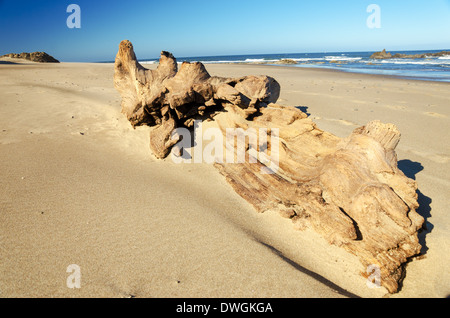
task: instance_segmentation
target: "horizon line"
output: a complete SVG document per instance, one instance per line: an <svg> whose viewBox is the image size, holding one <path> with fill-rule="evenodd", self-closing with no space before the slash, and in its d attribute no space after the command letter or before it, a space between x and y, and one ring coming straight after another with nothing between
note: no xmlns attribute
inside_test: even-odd
<svg viewBox="0 0 450 318"><path fill-rule="evenodd" d="M278 53L256 53L238 54L216 55L198 55L175 57L177 59L185 59L200 58L223 57L251 56L277 55L303 54L313 54L336 53L363 53L380 52L383 50L377 51L373 50L367 51L363 51L358 50L354 51L333 51L311 52L300 52ZM429 52L434 51L450 51L450 48L442 48L440 49L418 49L396 50L385 50L388 52L410 52L425 51ZM155 58L137 58L137 61L146 61L159 60L160 56ZM101 61L95 61L91 63L110 63L115 61L113 60L103 60Z"/></svg>

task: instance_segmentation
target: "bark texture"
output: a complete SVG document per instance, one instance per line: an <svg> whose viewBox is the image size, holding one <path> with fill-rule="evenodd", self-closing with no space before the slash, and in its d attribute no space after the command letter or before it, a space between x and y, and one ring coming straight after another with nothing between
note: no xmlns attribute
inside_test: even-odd
<svg viewBox="0 0 450 318"><path fill-rule="evenodd" d="M294 107L276 105L281 88L276 80L267 76L248 76L240 78L226 78L210 76L203 64L184 62L178 71L176 60L170 53L162 52L157 70L146 70L137 61L130 41L122 41L115 62L115 86L122 96L122 110L133 126L143 125L154 126L150 134L150 148L156 157L165 158L180 139L171 135L177 127L192 127L196 120L213 120L222 133L225 152L231 137L226 130L231 128L249 132L267 131L268 139L256 136L257 146L252 148L250 132L244 149L246 160L242 163L218 162L214 164L239 195L252 204L259 213L275 209L284 217L291 219L295 227L300 230L310 228L316 231L331 244L335 244L358 256L364 268L371 265L379 266L381 275L381 283L391 293L396 292L404 274L404 265L408 259L419 254L421 249L417 234L425 220L415 211L418 207L416 182L408 178L398 169L395 149L400 139L400 133L394 125L373 121L357 129L348 138L339 138L318 128L306 114ZM275 167L272 159L275 153L277 158Z"/></svg>

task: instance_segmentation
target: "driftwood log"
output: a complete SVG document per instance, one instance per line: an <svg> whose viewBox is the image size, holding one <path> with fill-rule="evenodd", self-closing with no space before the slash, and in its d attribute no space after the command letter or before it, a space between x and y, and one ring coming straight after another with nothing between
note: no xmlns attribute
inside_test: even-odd
<svg viewBox="0 0 450 318"><path fill-rule="evenodd" d="M400 139L400 133L394 125L374 121L357 129L348 138L340 138L319 129L306 114L294 107L276 105L280 92L280 86L275 79L265 76L249 76L238 78L225 78L210 76L202 63L183 63L179 69L175 58L169 52L162 52L157 70L144 69L137 61L132 44L128 41L121 41L115 63L115 86L122 96L122 111L133 126L146 125L155 127L150 132L150 148L157 158L167 158L174 145L180 141L180 137L172 133L179 127L193 127L196 121L213 120L224 136L224 148L231 137L226 133L229 128L241 128L246 131L266 130L269 137L265 145L258 145L266 148L266 154L275 154L274 141L278 144L276 169L254 153L249 141L245 147L246 162L240 163L215 162L215 165L239 195L252 204L259 213L275 209L284 217L292 219L294 226L299 230L310 228L316 231L330 243L340 246L357 256L365 267L372 265L380 269L381 283L391 294L397 292L404 273L404 265L410 258L419 254L421 249L417 234L425 220L415 211L418 207L416 182L408 178L398 169L395 149Z"/></svg>

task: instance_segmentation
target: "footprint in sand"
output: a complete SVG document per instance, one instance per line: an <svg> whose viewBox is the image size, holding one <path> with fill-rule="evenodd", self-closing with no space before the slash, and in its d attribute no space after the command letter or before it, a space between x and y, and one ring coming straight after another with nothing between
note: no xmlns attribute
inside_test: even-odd
<svg viewBox="0 0 450 318"><path fill-rule="evenodd" d="M446 118L447 116L445 115L433 112L425 112L426 115L433 117L442 118Z"/></svg>
<svg viewBox="0 0 450 318"><path fill-rule="evenodd" d="M357 124L346 120L340 119L341 120L337 120L342 124L348 126L358 126Z"/></svg>
<svg viewBox="0 0 450 318"><path fill-rule="evenodd" d="M336 119L326 118L322 118L325 120L338 122L339 123L346 126L359 126L359 125L353 122L348 121L343 119ZM315 119L321 119L320 117L316 117Z"/></svg>
<svg viewBox="0 0 450 318"><path fill-rule="evenodd" d="M385 105L385 107L396 110L406 110L406 107L405 106L395 105Z"/></svg>
<svg viewBox="0 0 450 318"><path fill-rule="evenodd" d="M358 104L368 104L368 102L366 101L361 100L357 100L355 99L356 100L351 100L351 102Z"/></svg>

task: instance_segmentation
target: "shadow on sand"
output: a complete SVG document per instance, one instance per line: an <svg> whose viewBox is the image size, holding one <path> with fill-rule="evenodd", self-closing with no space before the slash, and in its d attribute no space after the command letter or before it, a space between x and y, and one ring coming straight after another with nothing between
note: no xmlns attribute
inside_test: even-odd
<svg viewBox="0 0 450 318"><path fill-rule="evenodd" d="M2 64L6 64L19 65L19 63L17 63L9 61L0 61L0 66Z"/></svg>
<svg viewBox="0 0 450 318"><path fill-rule="evenodd" d="M419 239L419 242L422 246L421 254L423 255L427 253L428 248L426 245L426 235L432 232L434 226L426 220L431 217L431 207L432 199L424 194L419 189L417 190L419 207L416 211L418 214L422 216L425 220L424 224L418 235ZM424 168L421 163L405 159L398 162L398 168L409 178L416 180L416 175L420 172L424 170Z"/></svg>
<svg viewBox="0 0 450 318"><path fill-rule="evenodd" d="M268 248L276 255L280 257L281 259L293 267L297 270L307 275L326 286L332 289L337 293L343 296L350 298L360 298L359 296L350 292L335 284L319 274L304 267L283 255L283 253L271 245L263 242L257 239L254 239L259 243Z"/></svg>
<svg viewBox="0 0 450 318"><path fill-rule="evenodd" d="M306 106L298 106L294 107L296 108L303 112L309 117L312 114L308 113L308 108L310 107Z"/></svg>

